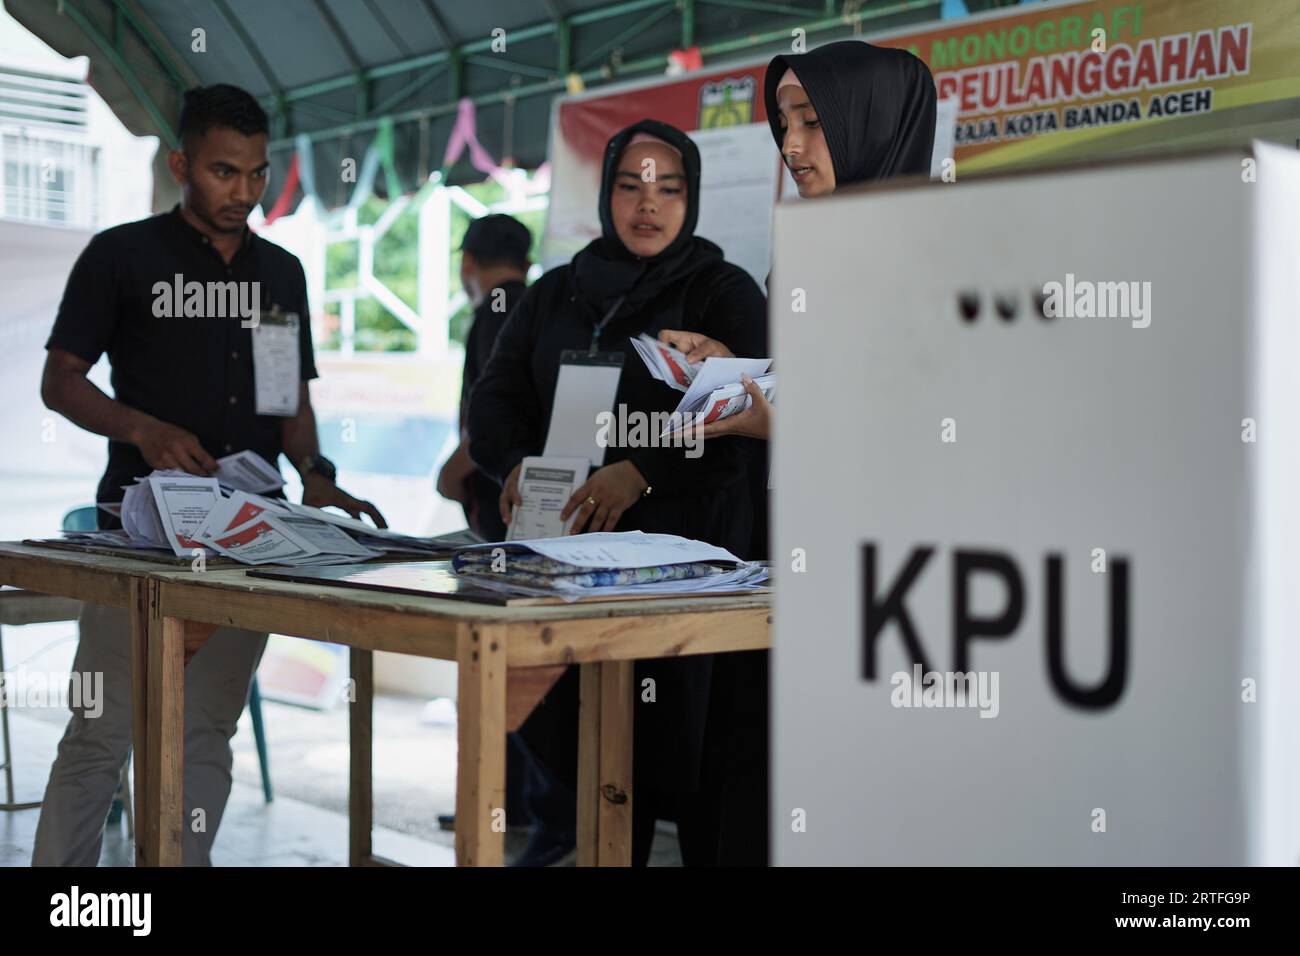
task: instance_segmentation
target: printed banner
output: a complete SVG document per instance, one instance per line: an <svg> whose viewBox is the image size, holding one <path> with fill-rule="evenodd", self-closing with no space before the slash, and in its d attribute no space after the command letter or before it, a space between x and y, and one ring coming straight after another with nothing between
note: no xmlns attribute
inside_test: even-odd
<svg viewBox="0 0 1300 956"><path fill-rule="evenodd" d="M875 43L909 49L931 67L940 99L953 98L959 102L954 155L966 170L1029 160L1064 150L1078 156L1159 142L1171 133L1154 125L1173 119L1215 114L1214 130L1253 121L1246 108L1267 102L1300 97L1300 10L1292 0L1150 0L1143 2L1090 1L1017 8L1015 12L960 22L921 33L873 39Z"/></svg>

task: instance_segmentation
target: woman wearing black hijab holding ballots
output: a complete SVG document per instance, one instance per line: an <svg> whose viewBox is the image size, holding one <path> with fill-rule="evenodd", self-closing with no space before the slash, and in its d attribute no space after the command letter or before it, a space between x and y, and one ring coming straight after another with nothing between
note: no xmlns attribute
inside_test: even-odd
<svg viewBox="0 0 1300 956"><path fill-rule="evenodd" d="M663 329L688 329L725 344L737 356L760 357L766 342L766 305L761 291L744 270L725 261L718 246L694 235L699 205L700 164L697 148L681 130L647 119L616 133L605 149L599 207L602 233L567 264L545 273L527 292L509 317L470 400L470 456L478 466L503 483L502 518L517 501L516 475L523 457L543 453L564 350L620 352L624 357L613 410L649 414L674 411L681 395L653 378L629 341L643 332L653 336ZM572 532L611 530L669 533L706 541L741 554L748 546L752 513L748 492L749 457L736 438L713 441L702 455L697 447L607 447L604 463L575 494L562 515L576 514ZM645 863L656 816L677 816L684 863L713 862L714 836L701 826L691 802L697 793L713 658L698 656L637 665L636 688L648 677L655 679L655 701L646 703L638 693L634 724L634 862ZM520 730L533 753L570 787L576 783L577 673L572 667Z"/></svg>
<svg viewBox="0 0 1300 956"><path fill-rule="evenodd" d="M903 176L929 175L936 122L936 92L930 71L922 61L904 50L874 46L860 41L838 41L803 54L777 56L768 65L764 86L765 105L773 136L802 198L825 197L844 186ZM707 726L704 788L718 824L720 862L759 865L767 861L769 749L768 738L768 652L749 652L720 657L714 669L710 713ZM722 435L770 439L771 405L750 381L751 406L744 412L697 428L697 437L715 440ZM767 467L760 456L751 481L754 535L748 557L768 557ZM731 354L726 345L693 330L668 330L659 338L686 353L690 362Z"/></svg>

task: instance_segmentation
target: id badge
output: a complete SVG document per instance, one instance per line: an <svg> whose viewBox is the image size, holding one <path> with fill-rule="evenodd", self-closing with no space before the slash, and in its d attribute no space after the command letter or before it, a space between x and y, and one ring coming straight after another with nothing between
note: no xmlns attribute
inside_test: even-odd
<svg viewBox="0 0 1300 956"><path fill-rule="evenodd" d="M298 413L301 377L299 342L299 316L295 313L284 313L274 306L269 314L263 314L258 323L252 330L253 366L257 415L292 417Z"/></svg>
<svg viewBox="0 0 1300 956"><path fill-rule="evenodd" d="M595 469L603 465L606 449L597 439L601 431L599 416L612 412L625 356L624 352L595 352L565 349L560 356L560 368L544 453L544 457L587 458Z"/></svg>

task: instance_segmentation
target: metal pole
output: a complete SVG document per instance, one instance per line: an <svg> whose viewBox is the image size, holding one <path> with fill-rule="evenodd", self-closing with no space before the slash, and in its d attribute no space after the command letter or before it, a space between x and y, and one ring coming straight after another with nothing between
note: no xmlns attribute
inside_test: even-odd
<svg viewBox="0 0 1300 956"><path fill-rule="evenodd" d="M41 804L40 801L20 803L14 803L13 773L8 720L8 703L7 694L0 693L0 735L3 739L4 760L3 764L6 792L6 802L0 805L0 812L38 808ZM5 691L5 669L3 653L3 633L0 627L0 691Z"/></svg>

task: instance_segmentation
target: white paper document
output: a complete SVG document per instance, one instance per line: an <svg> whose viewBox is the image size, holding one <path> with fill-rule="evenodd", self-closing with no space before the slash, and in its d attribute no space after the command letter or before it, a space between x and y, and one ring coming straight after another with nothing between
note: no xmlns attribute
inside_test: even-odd
<svg viewBox="0 0 1300 956"><path fill-rule="evenodd" d="M689 387L691 382L704 363L688 363L684 353L642 332L638 337L629 339L653 377L684 393Z"/></svg>
<svg viewBox="0 0 1300 956"><path fill-rule="evenodd" d="M697 414L715 390L739 383L743 374L753 378L765 375L771 367L771 359L751 359L710 357L704 361L691 383L678 408L678 412Z"/></svg>
<svg viewBox="0 0 1300 956"><path fill-rule="evenodd" d="M273 523L273 516L265 513L229 531L223 532L208 539L209 545L221 554L243 563L256 565L270 563L296 563L300 560L321 555L320 550L314 547L283 527Z"/></svg>
<svg viewBox="0 0 1300 956"><path fill-rule="evenodd" d="M295 313L264 315L252 330L254 376L257 414L291 417L297 414L301 379L298 324L300 319Z"/></svg>
<svg viewBox="0 0 1300 956"><path fill-rule="evenodd" d="M615 569L628 569L700 562L719 561L739 565L743 562L725 549L703 542L668 534L649 534L637 531L623 532L592 532L569 536L511 542L512 546L522 547L535 553L582 568Z"/></svg>
<svg viewBox="0 0 1300 956"><path fill-rule="evenodd" d="M340 528L308 517L291 514L270 515L271 524L288 529L323 554L344 555L362 558L377 557L378 553L359 544Z"/></svg>
<svg viewBox="0 0 1300 956"><path fill-rule="evenodd" d="M509 594L545 597L558 597L567 602L594 597L606 598L635 596L656 597L667 595L684 595L707 596L712 594L744 592L769 593L770 570L761 562L747 562L734 569L722 571L716 575L646 583L591 587L564 584L562 580L547 586L539 586L522 583L505 574L478 573L471 576L475 585Z"/></svg>
<svg viewBox="0 0 1300 956"><path fill-rule="evenodd" d="M377 528L351 517L239 489L226 496L217 478L195 476L179 471L157 470L127 487L120 508L123 532L88 532L64 536L79 543L120 547L170 549L179 557L188 557L191 550L203 547L243 563L332 564L367 560L393 550L443 555L482 540L466 531L430 538L412 536ZM257 460L242 459L270 481L253 452L248 454Z"/></svg>
<svg viewBox="0 0 1300 956"><path fill-rule="evenodd" d="M612 411L622 369L620 364L605 362L582 362L562 361L559 373L543 457L587 458L595 469L602 466L606 450L598 441L598 416Z"/></svg>
<svg viewBox="0 0 1300 956"><path fill-rule="evenodd" d="M217 479L194 476L164 476L151 475L148 479L166 540L177 556L185 557L190 550L203 547L203 543L194 539L194 534L205 522L209 512L222 497Z"/></svg>
<svg viewBox="0 0 1300 956"><path fill-rule="evenodd" d="M577 515L576 510L566 522L561 520L560 513L573 494L587 479L590 463L586 458L524 457L517 482L522 502L517 505L505 539L511 541L555 537L566 533Z"/></svg>
<svg viewBox="0 0 1300 956"><path fill-rule="evenodd" d="M776 196L779 171L784 168L776 151L771 148L771 132L766 122L731 125L691 131L688 135L697 144L701 159L700 204L696 234L710 239L723 249L727 260L744 268L762 288L771 269L772 209Z"/></svg>
<svg viewBox="0 0 1300 956"><path fill-rule="evenodd" d="M132 541L142 545L168 547L165 530L162 525L154 499L152 486L146 481L141 481L126 487L120 513L123 529ZM154 474L169 474L184 475L180 472L158 472Z"/></svg>
<svg viewBox="0 0 1300 956"><path fill-rule="evenodd" d="M231 489L259 493L265 493L278 490L283 486L284 480L279 470L255 452L246 450L217 459L218 469L214 476L224 486Z"/></svg>
<svg viewBox="0 0 1300 956"><path fill-rule="evenodd" d="M229 531L246 523L266 511L274 513L289 513L285 502L267 498L250 492L237 491L229 498L224 498L214 504L203 524L196 531L194 537L206 543L213 536Z"/></svg>
<svg viewBox="0 0 1300 956"><path fill-rule="evenodd" d="M753 379L769 402L774 399L775 375L769 372L772 360L710 357L701 363L689 364L683 353L643 333L631 341L652 376L684 394L664 435L691 423L709 423L743 411L752 401L740 378L746 375Z"/></svg>

